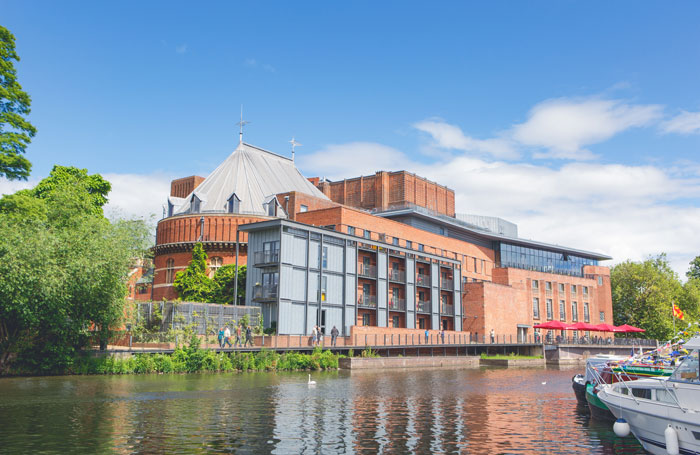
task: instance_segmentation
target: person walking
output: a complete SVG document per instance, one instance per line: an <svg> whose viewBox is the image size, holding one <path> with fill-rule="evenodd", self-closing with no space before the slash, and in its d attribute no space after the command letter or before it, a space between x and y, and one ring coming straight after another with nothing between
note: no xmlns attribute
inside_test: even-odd
<svg viewBox="0 0 700 455"><path fill-rule="evenodd" d="M445 331L444 328L441 332L441 339L443 345L445 342Z"/></svg>
<svg viewBox="0 0 700 455"><path fill-rule="evenodd" d="M318 326L316 326L317 332L317 344L318 346L322 346L323 338L323 332L322 332L320 327Z"/></svg>
<svg viewBox="0 0 700 455"><path fill-rule="evenodd" d="M491 329L490 335L491 343L492 344L494 343L495 339L495 333L494 329Z"/></svg>
<svg viewBox="0 0 700 455"><path fill-rule="evenodd" d="M312 346L315 347L317 342L317 332L315 324L312 329Z"/></svg>
<svg viewBox="0 0 700 455"><path fill-rule="evenodd" d="M224 329L221 327L220 326L218 333L218 343L221 349L223 347L224 333Z"/></svg>
<svg viewBox="0 0 700 455"><path fill-rule="evenodd" d="M245 337L246 335L245 345L249 345L247 344L249 343L251 347L253 346L252 333L251 325L246 328Z"/></svg>
<svg viewBox="0 0 700 455"><path fill-rule="evenodd" d="M335 325L334 325L331 331L331 338L332 346L336 346L336 341L339 334L339 332Z"/></svg>
<svg viewBox="0 0 700 455"><path fill-rule="evenodd" d="M236 346L242 347L243 345L242 331L242 327L241 325L237 325L236 330L236 337L234 342L234 346L238 345Z"/></svg>
<svg viewBox="0 0 700 455"><path fill-rule="evenodd" d="M227 325L224 331L224 346L221 347L225 347L225 346L227 343L229 347L232 347L230 340L231 335L230 330L228 326Z"/></svg>
<svg viewBox="0 0 700 455"><path fill-rule="evenodd" d="M429 332L427 328L425 331L425 343L428 344L429 334Z"/></svg>

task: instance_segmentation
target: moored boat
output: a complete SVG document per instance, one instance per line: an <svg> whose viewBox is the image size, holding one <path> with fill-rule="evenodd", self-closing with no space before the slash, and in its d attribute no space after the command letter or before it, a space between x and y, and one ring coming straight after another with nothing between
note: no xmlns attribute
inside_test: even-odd
<svg viewBox="0 0 700 455"><path fill-rule="evenodd" d="M610 410L620 423L619 429L626 430L627 426L647 451L656 454L700 454L700 363L698 359L700 348L700 336L696 336L683 346L692 352L686 356L670 376L629 381L620 374L616 373L619 381L613 384L604 385L598 393L598 397Z"/></svg>

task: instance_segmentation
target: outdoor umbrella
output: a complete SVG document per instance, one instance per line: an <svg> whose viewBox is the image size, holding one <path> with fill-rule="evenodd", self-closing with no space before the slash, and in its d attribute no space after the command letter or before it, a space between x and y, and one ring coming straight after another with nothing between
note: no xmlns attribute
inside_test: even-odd
<svg viewBox="0 0 700 455"><path fill-rule="evenodd" d="M625 324L624 325L618 326L616 331L625 333L634 332L645 332L645 329L643 329L639 328Z"/></svg>
<svg viewBox="0 0 700 455"><path fill-rule="evenodd" d="M618 328L612 325L604 323L603 323L595 325L598 331L611 332L619 332Z"/></svg>
<svg viewBox="0 0 700 455"><path fill-rule="evenodd" d="M548 322L536 325L533 326L533 328L541 329L556 330L564 330L567 328L567 324L557 321L548 321Z"/></svg>
<svg viewBox="0 0 700 455"><path fill-rule="evenodd" d="M578 322L574 324L568 325L567 326L565 330L589 331L601 331L597 327L588 323L582 322Z"/></svg>

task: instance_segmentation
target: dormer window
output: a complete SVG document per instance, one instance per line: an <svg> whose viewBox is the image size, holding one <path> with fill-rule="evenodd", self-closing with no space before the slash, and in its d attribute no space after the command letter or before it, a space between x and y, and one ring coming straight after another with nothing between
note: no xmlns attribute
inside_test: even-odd
<svg viewBox="0 0 700 455"><path fill-rule="evenodd" d="M168 201L167 216L169 217L173 216L174 208L174 206L172 202L170 201Z"/></svg>
<svg viewBox="0 0 700 455"><path fill-rule="evenodd" d="M227 212L230 213L240 213L240 200L235 193L230 196L227 202Z"/></svg>
<svg viewBox="0 0 700 455"><path fill-rule="evenodd" d="M267 212L268 216L276 216L277 214L277 206L276 199L271 199L267 204Z"/></svg>
<svg viewBox="0 0 700 455"><path fill-rule="evenodd" d="M194 213L198 213L200 212L201 204L201 200L195 195L193 195L191 199L191 212Z"/></svg>

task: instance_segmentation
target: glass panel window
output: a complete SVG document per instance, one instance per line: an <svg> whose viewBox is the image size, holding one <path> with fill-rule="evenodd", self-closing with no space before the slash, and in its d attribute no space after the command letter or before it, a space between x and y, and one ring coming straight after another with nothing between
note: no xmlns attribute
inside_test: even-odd
<svg viewBox="0 0 700 455"><path fill-rule="evenodd" d="M412 241L406 241L406 248L411 249L412 247Z"/></svg>
<svg viewBox="0 0 700 455"><path fill-rule="evenodd" d="M303 205L300 205L300 212L303 213L308 211L308 207L309 206L301 204Z"/></svg>
<svg viewBox="0 0 700 455"><path fill-rule="evenodd" d="M399 244L399 239L397 237L393 237L392 240L392 244L398 246Z"/></svg>
<svg viewBox="0 0 700 455"><path fill-rule="evenodd" d="M174 259L170 258L166 260L166 283L171 284L169 283L173 283L174 279Z"/></svg>
<svg viewBox="0 0 700 455"><path fill-rule="evenodd" d="M363 313L362 318L362 325L365 326L370 326L370 314L366 313Z"/></svg>
<svg viewBox="0 0 700 455"><path fill-rule="evenodd" d="M328 266L328 248L327 246L323 246L322 251L322 265L323 269L326 269Z"/></svg>
<svg viewBox="0 0 700 455"><path fill-rule="evenodd" d="M558 286L559 288L559 293L563 295L565 292L565 284L561 283L560 282Z"/></svg>
<svg viewBox="0 0 700 455"><path fill-rule="evenodd" d="M547 281L545 284L545 289L547 292L551 292L552 290L552 282Z"/></svg>
<svg viewBox="0 0 700 455"><path fill-rule="evenodd" d="M571 305L572 313L572 321L574 322L578 322L578 313L577 302L575 301L573 301Z"/></svg>
<svg viewBox="0 0 700 455"><path fill-rule="evenodd" d="M539 289L539 281L537 280L532 280L532 290L534 291L538 291Z"/></svg>
<svg viewBox="0 0 700 455"><path fill-rule="evenodd" d="M571 295L574 296L577 294L577 286L575 285L571 285Z"/></svg>
<svg viewBox="0 0 700 455"><path fill-rule="evenodd" d="M599 318L600 322L605 322L605 313L601 311L599 314Z"/></svg>
<svg viewBox="0 0 700 455"><path fill-rule="evenodd" d="M418 244L418 251L424 251L424 245L422 244Z"/></svg>
<svg viewBox="0 0 700 455"><path fill-rule="evenodd" d="M392 319L392 326L395 328L399 328L400 324L400 317L398 316L393 316Z"/></svg>
<svg viewBox="0 0 700 455"><path fill-rule="evenodd" d="M560 300L559 306L560 316L560 321L566 321L566 315L565 304L565 300Z"/></svg>
<svg viewBox="0 0 700 455"><path fill-rule="evenodd" d="M210 260L209 268L210 272L210 277L213 277L221 266L223 265L223 259L220 257L212 257Z"/></svg>
<svg viewBox="0 0 700 455"><path fill-rule="evenodd" d="M535 297L534 299L533 297L533 315L534 319L539 319L539 298Z"/></svg>
<svg viewBox="0 0 700 455"><path fill-rule="evenodd" d="M370 239L371 237L371 232L369 230L365 229L364 232L364 238L366 239Z"/></svg>
<svg viewBox="0 0 700 455"><path fill-rule="evenodd" d="M583 304L584 314L584 322L590 322L589 308L589 304L588 302L584 302Z"/></svg>
<svg viewBox="0 0 700 455"><path fill-rule="evenodd" d="M546 304L547 318L548 320L552 320L553 318L553 310L552 299L546 299Z"/></svg>
<svg viewBox="0 0 700 455"><path fill-rule="evenodd" d="M602 286L603 284L603 280L602 276L601 276L596 277L598 278L598 286Z"/></svg>
<svg viewBox="0 0 700 455"><path fill-rule="evenodd" d="M348 226L347 231L349 235L355 235L355 227L351 226Z"/></svg>

